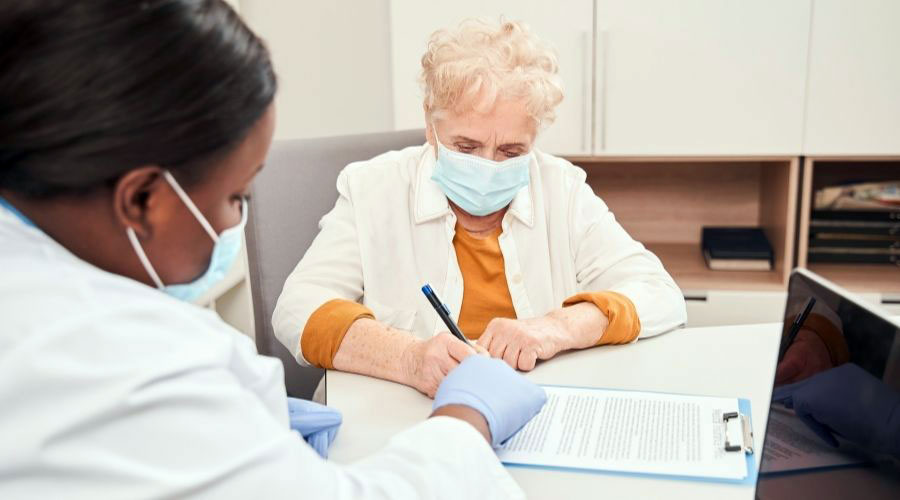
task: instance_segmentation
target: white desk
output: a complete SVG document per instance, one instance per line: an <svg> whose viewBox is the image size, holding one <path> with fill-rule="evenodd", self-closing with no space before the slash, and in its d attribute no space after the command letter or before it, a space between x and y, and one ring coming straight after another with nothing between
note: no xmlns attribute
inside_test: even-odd
<svg viewBox="0 0 900 500"><path fill-rule="evenodd" d="M536 383L574 385L748 398L751 402L755 449L761 450L769 404L781 324L774 324L684 329L626 346L608 346L564 354L541 364L526 376ZM329 453L330 459L340 463L348 463L372 453L384 446L392 435L423 420L430 414L432 401L411 388L377 379L333 371L327 373L327 403L343 413L344 423ZM566 472L528 468L508 467L509 471L531 499L588 498L687 498L698 499L753 498L753 487L720 483L630 477L621 475Z"/></svg>

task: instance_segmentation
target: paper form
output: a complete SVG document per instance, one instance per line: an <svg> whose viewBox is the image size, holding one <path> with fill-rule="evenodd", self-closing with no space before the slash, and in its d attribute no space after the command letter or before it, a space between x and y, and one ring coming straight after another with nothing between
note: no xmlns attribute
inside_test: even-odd
<svg viewBox="0 0 900 500"><path fill-rule="evenodd" d="M760 469L760 473L770 473L813 469L864 463L864 458L851 452L845 453L830 446L809 429L791 410L773 404L770 411L764 453Z"/></svg>
<svg viewBox="0 0 900 500"><path fill-rule="evenodd" d="M539 414L497 452L502 463L669 475L742 479L748 474L744 451L724 452L725 432L723 413L738 411L739 401L735 398L723 398L598 389L544 386L549 400ZM729 440L741 443L741 436L730 432Z"/></svg>

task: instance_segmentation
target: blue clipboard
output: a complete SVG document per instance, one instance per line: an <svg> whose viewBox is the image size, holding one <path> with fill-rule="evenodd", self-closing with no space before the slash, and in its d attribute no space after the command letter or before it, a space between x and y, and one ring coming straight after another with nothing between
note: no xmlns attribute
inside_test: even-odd
<svg viewBox="0 0 900 500"><path fill-rule="evenodd" d="M701 476L691 476L622 471L593 469L589 468L569 467L546 465L508 463L502 462L505 467L516 468L551 470L570 471L606 475L604 474L644 478L667 479L667 480L721 483L739 485L755 486L759 475L755 455L756 451L749 453L742 450L733 453L745 453L747 475L742 479L735 479ZM752 429L751 401L744 398L738 398L738 408L741 416L746 416ZM542 385L550 387L577 387L570 386L547 384ZM641 392L663 394L676 394L674 393L663 393L655 391L638 391ZM605 390L620 390L607 388L595 388Z"/></svg>

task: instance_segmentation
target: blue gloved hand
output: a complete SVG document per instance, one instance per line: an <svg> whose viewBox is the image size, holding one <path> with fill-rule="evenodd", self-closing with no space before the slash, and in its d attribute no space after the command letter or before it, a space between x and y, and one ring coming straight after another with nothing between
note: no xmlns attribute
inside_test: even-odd
<svg viewBox="0 0 900 500"><path fill-rule="evenodd" d="M288 397L288 405L290 424L291 429L299 433L320 456L327 459L327 450L335 438L342 421L342 416L339 411L311 401Z"/></svg>
<svg viewBox="0 0 900 500"><path fill-rule="evenodd" d="M793 408L798 417L815 433L832 446L839 446L834 434L840 435L870 450L900 455L900 395L882 382L855 364L849 363L820 373L803 381L775 388L772 401L782 403L788 408Z"/></svg>
<svg viewBox="0 0 900 500"><path fill-rule="evenodd" d="M485 418L491 433L493 447L499 446L511 437L539 412L547 400L545 391L516 372L501 360L478 355L469 356L446 376L439 387L434 398L433 410L452 404L468 406L480 412Z"/></svg>

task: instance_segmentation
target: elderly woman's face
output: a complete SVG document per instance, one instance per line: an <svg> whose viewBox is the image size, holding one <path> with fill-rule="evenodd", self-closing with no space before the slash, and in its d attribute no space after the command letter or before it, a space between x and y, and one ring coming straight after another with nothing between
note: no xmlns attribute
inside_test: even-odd
<svg viewBox="0 0 900 500"><path fill-rule="evenodd" d="M427 141L436 148L434 131L432 127L436 127L437 137L444 146L452 150L496 161L501 161L530 152L537 134L537 125L534 119L529 116L522 101L500 100L489 113L480 113L475 111L459 114L446 110L427 125Z"/></svg>

